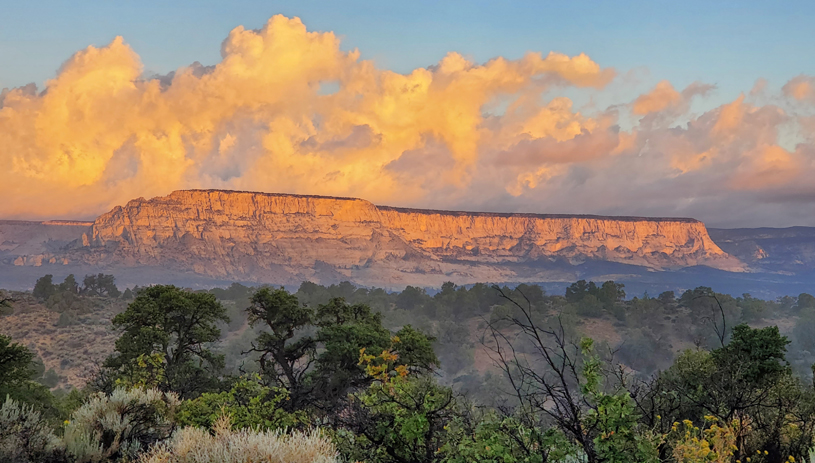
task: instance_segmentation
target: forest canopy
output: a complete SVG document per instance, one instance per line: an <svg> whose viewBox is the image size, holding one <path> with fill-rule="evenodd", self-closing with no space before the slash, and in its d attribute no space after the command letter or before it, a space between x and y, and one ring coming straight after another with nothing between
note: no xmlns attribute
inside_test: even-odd
<svg viewBox="0 0 815 463"><path fill-rule="evenodd" d="M226 288L192 290L166 285L117 289L114 276L100 274L56 283L50 275L37 280L34 293L8 293L6 317L14 317L27 297L81 326L107 306L115 312L106 323L117 334L106 360L95 367L83 386L69 389L47 379L36 352L8 337L0 337L0 382L7 398L0 411L0 459L7 461L190 461L184 452L218 452L217 442L261 441L308 461L425 462L666 462L804 461L815 444L815 398L811 333L815 327L815 297L807 294L767 301L745 294L734 298L704 286L676 293L631 295L617 282L575 281L560 295L551 295L536 285L497 286L485 284L463 286L447 283L435 290L409 286L399 293L345 283L325 286L305 281L295 292L274 286L251 287L236 283ZM229 461L255 461L244 447ZM322 453L304 456L303 442Z"/></svg>

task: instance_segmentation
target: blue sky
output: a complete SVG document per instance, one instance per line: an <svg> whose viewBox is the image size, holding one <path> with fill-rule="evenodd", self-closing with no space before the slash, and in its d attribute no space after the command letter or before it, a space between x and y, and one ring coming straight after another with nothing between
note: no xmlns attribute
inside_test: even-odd
<svg viewBox="0 0 815 463"><path fill-rule="evenodd" d="M528 50L547 52L553 50L572 55L583 51L602 66L633 72L646 85L668 78L678 89L698 79L719 86L714 99L730 100L741 91L749 91L757 77L767 78L771 86L779 86L795 75L815 73L812 47L815 42L815 2L697 1L534 2L432 1L394 2L280 1L86 1L78 2L56 1L5 2L0 19L0 87L14 87L34 82L41 86L71 54L89 45L103 45L119 34L140 54L146 70L162 74L195 61L210 65L219 61L219 45L234 26L259 27L275 13L301 17L310 30L331 30L343 37L344 48L359 48L363 58L374 59L379 67L402 72L436 63L447 51L457 51L480 62L499 55L515 59Z"/></svg>
<svg viewBox="0 0 815 463"><path fill-rule="evenodd" d="M362 197L382 204L450 209L655 216L690 216L718 226L815 226L815 58L815 2L698 1L512 2L210 1L11 1L0 5L0 90L36 83L40 90L64 68L57 85L36 95L26 89L0 93L0 170L11 173L0 194L17 200L0 204L0 218L90 218L134 197L164 195L177 188L215 188ZM139 78L184 68L195 62L219 66L210 74L181 73L168 88ZM392 75L434 65L452 51L478 64L499 56L509 59L478 66L453 56L445 65L406 76ZM229 58L221 63L221 44L239 24L247 28L230 39ZM316 90L327 81L337 83L337 97ZM332 31L341 38L340 51L334 41L310 32ZM375 65L345 59L352 48ZM767 80L765 90L750 94L758 79ZM541 52L544 58L522 58L528 51Z"/></svg>

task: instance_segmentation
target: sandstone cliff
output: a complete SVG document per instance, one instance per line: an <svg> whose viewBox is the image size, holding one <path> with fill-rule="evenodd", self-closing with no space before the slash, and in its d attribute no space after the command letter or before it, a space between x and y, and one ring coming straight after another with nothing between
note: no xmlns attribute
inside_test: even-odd
<svg viewBox="0 0 815 463"><path fill-rule="evenodd" d="M477 281L536 281L570 279L555 263L577 263L591 259L638 265L656 270L701 265L741 272L744 264L721 250L710 238L704 225L697 220L683 219L476 213L417 210L377 206L360 199L208 190L187 190L148 200L136 199L97 218L90 229L73 246L68 258L94 265L151 266L187 271L218 278L280 283L299 283L303 278L328 282L344 279L389 287L407 284L437 285L446 280L467 283Z"/></svg>

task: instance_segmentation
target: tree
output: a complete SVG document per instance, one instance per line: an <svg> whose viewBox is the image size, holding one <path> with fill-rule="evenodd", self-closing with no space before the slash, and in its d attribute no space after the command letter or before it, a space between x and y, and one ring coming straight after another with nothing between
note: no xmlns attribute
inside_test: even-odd
<svg viewBox="0 0 815 463"><path fill-rule="evenodd" d="M342 402L351 389L367 386L368 381L364 368L359 365L359 353L362 347L379 353L390 345L391 333L382 326L382 317L380 313L374 313L368 306L360 304L350 305L340 298L334 298L328 303L318 307L314 323L319 327L316 337L322 348L316 359L315 370L312 376L317 398L322 408L330 410Z"/></svg>
<svg viewBox="0 0 815 463"><path fill-rule="evenodd" d="M579 460L589 462L656 461L656 442L646 433L640 433L637 422L636 405L627 392L618 387L608 393L603 387L599 360L593 353L591 340L584 340L578 345L568 340L565 329L559 319L551 326L542 325L534 315L530 303L517 300L496 285L496 290L519 311L519 315L508 320L509 327L489 326L490 339L486 347L491 351L493 361L503 371L509 382L518 405L509 411L508 415L517 417L525 428L546 428L550 422L575 446L579 448L582 454ZM570 295L578 301L589 295L590 285L583 281L572 285ZM518 346L525 342L532 346L534 355L519 353ZM541 445L539 452L543 452L546 446Z"/></svg>
<svg viewBox="0 0 815 463"><path fill-rule="evenodd" d="M735 386L739 383L759 385L763 383L774 383L783 375L789 373L789 365L785 358L786 347L790 342L787 337L781 335L777 326L773 326L759 329L754 329L744 324L734 327L731 340L727 345L712 352L712 356L719 369L736 369Z"/></svg>
<svg viewBox="0 0 815 463"><path fill-rule="evenodd" d="M17 401L31 404L45 416L50 419L55 419L60 413L56 406L53 396L47 387L33 380L42 376L44 369L34 354L26 347L13 342L9 337L0 335L0 397L10 397Z"/></svg>
<svg viewBox="0 0 815 463"><path fill-rule="evenodd" d="M604 305L607 310L609 309L614 305L624 300L626 295L625 291L623 289L625 285L620 283L616 283L613 281L605 281L598 291L598 298Z"/></svg>
<svg viewBox="0 0 815 463"><path fill-rule="evenodd" d="M429 371L439 364L432 348L433 339L406 325L394 335L382 325L382 315L363 304L349 304L342 298L334 298L313 310L300 304L297 297L282 289L261 288L251 297L252 304L247 310L252 326L265 326L265 330L258 335L251 350L260 353L261 375L275 386L285 388L291 398L284 406L289 410L314 408L330 416L343 407L348 393L368 386L371 380L366 376L364 368L358 364L361 349L378 352L389 347L393 339L399 339L398 351L410 369L417 373Z"/></svg>
<svg viewBox="0 0 815 463"><path fill-rule="evenodd" d="M456 286L453 282L448 281L442 284L441 289L438 293L434 295L434 299L439 300L447 298L453 298L455 294Z"/></svg>
<svg viewBox="0 0 815 463"><path fill-rule="evenodd" d="M176 287L159 285L143 289L125 311L115 316L113 320L113 326L123 332L115 344L116 353L105 360L105 366L126 377L132 374L138 358L158 353L163 355L165 360L165 379L159 387L163 390L177 392L184 398L193 397L217 385L217 372L223 368L223 356L214 354L206 345L218 340L221 335L216 323L229 321L225 309L212 294L189 292Z"/></svg>
<svg viewBox="0 0 815 463"><path fill-rule="evenodd" d="M260 353L260 367L265 376L275 385L286 389L291 399L286 408L299 409L312 389L306 385L306 374L314 360L316 349L316 341L307 335L294 339L305 328L313 322L314 312L311 308L301 306L297 297L282 289L261 288L251 298L251 305L247 310L250 326L264 325L268 330L259 334L251 350Z"/></svg>
<svg viewBox="0 0 815 463"><path fill-rule="evenodd" d="M675 303L676 299L674 291L666 291L659 294L657 298L659 302L666 306L670 305Z"/></svg>
<svg viewBox="0 0 815 463"><path fill-rule="evenodd" d="M47 274L36 281L32 294L35 297L43 301L46 300L56 292L56 285L53 284L53 275Z"/></svg>
<svg viewBox="0 0 815 463"><path fill-rule="evenodd" d="M421 306L430 299L427 295L424 289L412 286L408 286L396 297L396 306L401 309L406 310L413 310Z"/></svg>
<svg viewBox="0 0 815 463"><path fill-rule="evenodd" d="M767 311L767 302L761 299L753 297L748 293L744 293L742 297L736 298L736 303L741 310L742 320L750 322L760 320L764 316Z"/></svg>
<svg viewBox="0 0 815 463"><path fill-rule="evenodd" d="M31 379L34 373L32 362L34 361L35 356L29 349L16 343L12 343L10 337L0 335L0 387L7 388L16 386Z"/></svg>
<svg viewBox="0 0 815 463"><path fill-rule="evenodd" d="M586 282L586 280L580 280L567 287L565 293L565 297L568 302L572 303L576 303L582 300L585 296L596 292L596 285L592 282Z"/></svg>
<svg viewBox="0 0 815 463"><path fill-rule="evenodd" d="M796 307L799 311L802 309L811 308L815 308L815 297L807 293L801 293L798 297Z"/></svg>
<svg viewBox="0 0 815 463"><path fill-rule="evenodd" d="M373 380L368 387L354 394L349 407L340 417L341 426L354 434L354 444L343 449L350 461L367 461L375 463L400 463L404 462L429 463L444 461L445 455L439 452L446 442L448 426L456 415L456 402L453 392L448 388L438 385L428 376L410 377L406 366L398 364L401 359L393 349L386 349L380 355L361 354L359 362L366 366L366 374ZM400 343L394 341L393 348Z"/></svg>
<svg viewBox="0 0 815 463"><path fill-rule="evenodd" d="M73 274L69 274L59 286L59 292L70 292L76 294L79 290L79 286Z"/></svg>
<svg viewBox="0 0 815 463"><path fill-rule="evenodd" d="M701 425L702 416L712 416L721 423L732 423L735 419L739 432L736 436L736 458L743 459L758 450L767 451L771 461L782 461L789 454L801 455L811 444L812 436L812 426L812 391L803 389L792 376L790 368L785 359L786 347L790 342L780 334L777 327L754 329L742 324L733 328L730 342L713 351L691 350L682 354L669 369L661 373L647 384L629 389L647 423L652 426L664 426L675 421L690 420Z"/></svg>
<svg viewBox="0 0 815 463"><path fill-rule="evenodd" d="M83 293L96 296L107 296L117 298L120 296L120 292L115 284L115 277L112 275L107 275L100 273L97 275L86 275L83 281Z"/></svg>

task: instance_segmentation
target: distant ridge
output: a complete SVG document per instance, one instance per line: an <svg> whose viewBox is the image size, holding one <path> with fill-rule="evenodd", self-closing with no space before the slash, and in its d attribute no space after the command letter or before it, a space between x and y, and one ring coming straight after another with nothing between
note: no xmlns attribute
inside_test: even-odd
<svg viewBox="0 0 815 463"><path fill-rule="evenodd" d="M59 251L15 258L15 265L44 265L50 263L74 263L96 268L157 269L218 279L280 284L298 284L304 280L332 283L347 280L363 285L396 288L407 285L438 286L446 280L462 284L487 281L567 281L575 278L573 267L588 261L602 261L661 270L703 266L738 272L745 271L744 263L722 251L710 238L703 223L689 218L614 217L593 215L473 212L377 206L367 200L356 198L207 189L175 191L164 197L137 198L98 217L82 235Z"/></svg>
<svg viewBox="0 0 815 463"><path fill-rule="evenodd" d="M667 222L702 223L698 219L683 217L651 217L629 216L617 216L586 214L547 214L523 212L500 212L478 211L459 211L436 209L413 208L376 205L377 209L408 213L453 215L460 216L466 215L490 217L514 217L512 216L535 218L555 218L559 219L580 218L602 220L614 220L634 222L645 221ZM200 192L236 193L275 197L284 197L307 198L352 201L367 201L361 198L349 197L316 195L258 192L239 190L209 189L191 189L189 190L175 190L170 195L182 191Z"/></svg>
<svg viewBox="0 0 815 463"><path fill-rule="evenodd" d="M381 210L391 210L397 212L423 214L434 214L460 216L501 217L521 217L547 219L572 219L570 218L601 220L633 222L669 222L692 223L703 223L696 219L679 217L675 218L671 217L648 217L626 216L611 216L587 214L545 214L516 212L512 213L490 212L452 211L444 210L420 209L377 205L376 207Z"/></svg>

